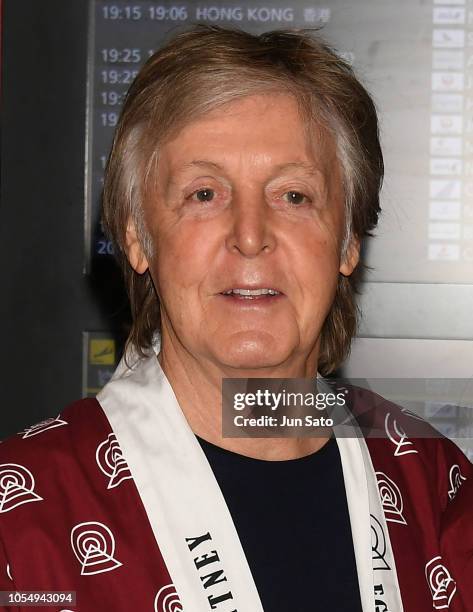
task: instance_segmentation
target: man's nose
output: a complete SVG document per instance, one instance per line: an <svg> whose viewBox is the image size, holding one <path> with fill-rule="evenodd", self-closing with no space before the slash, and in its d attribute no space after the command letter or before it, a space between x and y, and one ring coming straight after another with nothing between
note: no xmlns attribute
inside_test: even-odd
<svg viewBox="0 0 473 612"><path fill-rule="evenodd" d="M271 252L274 248L276 243L270 207L266 203L264 196L252 193L233 198L231 210L231 226L226 241L227 248L233 252L237 252L246 257L254 257L263 252Z"/></svg>

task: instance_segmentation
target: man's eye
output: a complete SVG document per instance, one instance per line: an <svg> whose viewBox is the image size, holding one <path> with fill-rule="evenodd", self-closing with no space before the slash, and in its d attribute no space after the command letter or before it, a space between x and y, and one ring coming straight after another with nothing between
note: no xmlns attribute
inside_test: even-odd
<svg viewBox="0 0 473 612"><path fill-rule="evenodd" d="M205 189L201 189L193 193L191 197L193 199L202 202L206 202L210 201L214 198L215 194L214 190L206 188Z"/></svg>
<svg viewBox="0 0 473 612"><path fill-rule="evenodd" d="M296 191L288 191L283 195L283 199L284 199L289 203L294 205L298 205L304 203L308 198L303 193Z"/></svg>

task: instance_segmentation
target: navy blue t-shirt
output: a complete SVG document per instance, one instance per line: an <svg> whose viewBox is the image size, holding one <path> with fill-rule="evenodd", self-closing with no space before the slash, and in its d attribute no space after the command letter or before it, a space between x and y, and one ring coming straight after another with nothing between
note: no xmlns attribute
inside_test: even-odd
<svg viewBox="0 0 473 612"><path fill-rule="evenodd" d="M233 519L255 581L265 612L362 612L353 545L340 456L337 443L333 437L318 451L302 458L279 461L269 461L247 457L219 447L196 436L204 451L222 491Z"/></svg>

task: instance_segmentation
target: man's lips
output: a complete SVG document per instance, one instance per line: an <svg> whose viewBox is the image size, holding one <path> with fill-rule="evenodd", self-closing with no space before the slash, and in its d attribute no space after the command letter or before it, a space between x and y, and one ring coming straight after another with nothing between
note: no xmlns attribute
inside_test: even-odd
<svg viewBox="0 0 473 612"><path fill-rule="evenodd" d="M276 300L284 295L279 289L270 285L265 286L251 287L233 287L224 290L218 294L229 300L242 302L257 301L264 301L271 302Z"/></svg>

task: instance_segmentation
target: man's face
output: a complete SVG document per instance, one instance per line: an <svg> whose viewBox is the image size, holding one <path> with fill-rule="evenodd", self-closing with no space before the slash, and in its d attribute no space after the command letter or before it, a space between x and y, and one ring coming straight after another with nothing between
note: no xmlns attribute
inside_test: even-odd
<svg viewBox="0 0 473 612"><path fill-rule="evenodd" d="M139 272L149 267L161 304L163 343L177 340L193 355L222 367L243 369L282 367L304 362L316 367L320 330L333 302L339 271L349 275L357 261L358 249L351 250L352 257L342 262L340 256L344 224L344 207L340 173L333 142L316 131L310 147L296 101L289 95L255 95L231 103L187 125L160 149L155 191L146 204L145 215L154 248L153 257L139 264L136 243L129 248L130 261ZM276 290L277 295L248 295L248 290ZM227 294L230 290L243 290L239 295Z"/></svg>

